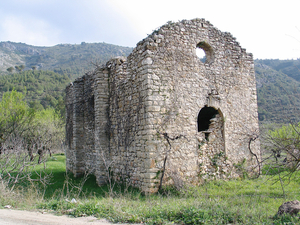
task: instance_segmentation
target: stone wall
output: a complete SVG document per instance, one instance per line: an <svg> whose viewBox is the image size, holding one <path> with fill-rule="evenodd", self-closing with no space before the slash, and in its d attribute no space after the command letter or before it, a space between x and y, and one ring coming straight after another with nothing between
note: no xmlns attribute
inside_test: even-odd
<svg viewBox="0 0 300 225"><path fill-rule="evenodd" d="M94 139L95 129L95 121L94 98L94 80L92 74L87 74L84 76L77 79L66 88L66 109L67 113L66 118L66 138L67 150L66 154L67 162L67 169L76 175L75 176L84 174L86 171L93 170L96 161L95 156L96 156Z"/></svg>
<svg viewBox="0 0 300 225"><path fill-rule="evenodd" d="M67 108L67 142L69 146L67 152L67 168L77 175L87 170L94 171L99 185L104 183L111 174L116 180L125 181L134 186L140 187L145 192L156 192L163 173L165 183L198 183L205 179L235 177L239 175L234 165L244 162L245 170L255 166L255 160L248 148L249 139L258 133L257 105L254 67L252 55L247 53L229 33L223 33L212 26L209 22L202 19L180 21L179 23L168 23L140 42L127 58L122 57L111 60L91 73L77 80L67 88L66 104ZM207 60L203 62L196 55L196 48L204 50ZM254 141L251 146L253 152L259 156L259 141Z"/></svg>

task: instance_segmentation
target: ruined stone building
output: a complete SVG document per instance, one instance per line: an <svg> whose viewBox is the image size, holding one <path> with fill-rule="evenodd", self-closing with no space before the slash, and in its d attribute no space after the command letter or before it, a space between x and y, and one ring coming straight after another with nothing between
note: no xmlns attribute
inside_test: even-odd
<svg viewBox="0 0 300 225"><path fill-rule="evenodd" d="M66 107L67 113L66 136L67 148L66 153L68 170L78 175L91 170L95 175L100 186L110 178L120 181L125 181L145 192L156 192L160 183L160 179L163 173L163 184L197 184L206 179L238 177L240 168L251 169L256 165L255 156L259 157L259 142L255 140L258 130L257 100L253 56L244 50L230 33L220 31L203 19L193 19L164 25L139 43L129 56L116 58L75 80L66 90ZM205 53L205 59L200 59L196 53L197 48Z"/></svg>

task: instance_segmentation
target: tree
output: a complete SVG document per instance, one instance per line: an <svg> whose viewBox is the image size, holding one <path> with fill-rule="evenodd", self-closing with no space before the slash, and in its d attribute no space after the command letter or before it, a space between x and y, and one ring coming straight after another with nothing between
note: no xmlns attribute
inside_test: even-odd
<svg viewBox="0 0 300 225"><path fill-rule="evenodd" d="M20 71L24 70L25 66L23 65L17 66L16 64L15 68L18 72L22 72Z"/></svg>
<svg viewBox="0 0 300 225"><path fill-rule="evenodd" d="M34 115L34 111L29 108L24 100L24 95L21 93L14 90L13 91L4 93L2 99L0 103L0 137L1 135L0 144L0 183L9 185L12 191L16 184L25 178L24 171L31 165L30 161L29 156L26 151L27 143L25 137L29 127L33 119Z"/></svg>
<svg viewBox="0 0 300 225"><path fill-rule="evenodd" d="M21 65L19 66L21 70L21 71L25 69L25 65Z"/></svg>
<svg viewBox="0 0 300 225"><path fill-rule="evenodd" d="M32 166L36 163L42 163L46 151L50 152L52 148L59 146L60 147L64 138L63 122L60 116L53 108L49 108L41 110L36 110L29 107L24 99L26 97L21 93L14 90L13 91L4 93L0 105L0 183L8 184L12 190L17 183L25 179L32 179L28 175L28 171L32 171ZM34 171L34 173L38 173L41 180L44 182L46 178L41 175L41 171ZM38 160L34 159L38 156Z"/></svg>
<svg viewBox="0 0 300 225"><path fill-rule="evenodd" d="M279 128L269 132L268 138L273 156L274 156L275 162L273 162L273 167L278 169L279 171L281 170L288 169L292 172L296 171L300 166L300 123L296 124L289 123L288 125L284 125Z"/></svg>
<svg viewBox="0 0 300 225"><path fill-rule="evenodd" d="M15 68L19 73L21 70L21 68L20 67L16 65Z"/></svg>
<svg viewBox="0 0 300 225"><path fill-rule="evenodd" d="M25 96L21 93L15 90L10 91L12 92L7 92L3 94L2 100L0 103L0 134L5 141L10 135L17 136L21 136L27 130L27 126L32 122L34 114L34 110L30 109L27 105L26 101L24 99Z"/></svg>
<svg viewBox="0 0 300 225"><path fill-rule="evenodd" d="M42 158L47 150L51 156L51 149L56 148L60 148L62 143L64 139L64 123L59 113L56 112L54 108L48 108L36 112L29 134L31 136L27 138L34 144L35 149L39 156L38 163L42 163Z"/></svg>
<svg viewBox="0 0 300 225"><path fill-rule="evenodd" d="M14 68L12 67L8 67L10 68L7 68L8 73L9 72L13 72Z"/></svg>

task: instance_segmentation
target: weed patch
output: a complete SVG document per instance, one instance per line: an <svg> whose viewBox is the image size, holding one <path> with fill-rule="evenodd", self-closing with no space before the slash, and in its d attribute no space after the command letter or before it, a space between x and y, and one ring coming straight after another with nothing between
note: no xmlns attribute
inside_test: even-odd
<svg viewBox="0 0 300 225"><path fill-rule="evenodd" d="M18 186L15 193L5 193L1 188L0 201L0 207L9 204L16 208L24 209L31 208L46 210L60 214L64 214L76 217L87 216L94 216L107 219L116 223L170 224L170 223L183 224L296 224L300 222L298 218L286 215L279 217L275 216L279 207L284 201L300 199L298 172L285 184L285 196L283 195L281 186L276 175L269 176L265 175L257 179L231 180L227 181L219 180L207 182L200 186L187 188L179 191L173 187L164 187L158 194L144 196L136 189L123 185L115 184L113 190L114 194L112 198L110 187L106 186L98 187L94 176L89 175L81 187L82 178L76 178L65 172L65 155L55 154L47 162L46 172L52 175L50 182L46 187L35 184L30 184L23 186ZM283 177L289 173L285 171L281 173ZM80 186L81 190L76 189ZM76 201L72 202L73 197Z"/></svg>

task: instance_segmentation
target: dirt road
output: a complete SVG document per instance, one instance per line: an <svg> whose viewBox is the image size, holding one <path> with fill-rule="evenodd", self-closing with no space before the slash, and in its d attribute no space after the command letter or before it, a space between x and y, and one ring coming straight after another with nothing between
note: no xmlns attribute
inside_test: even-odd
<svg viewBox="0 0 300 225"><path fill-rule="evenodd" d="M106 225L113 224L103 219L99 220L97 218L93 217L87 217L73 218L66 216L56 216L52 214L46 213L37 212L23 211L7 209L0 209L0 224L3 225Z"/></svg>

